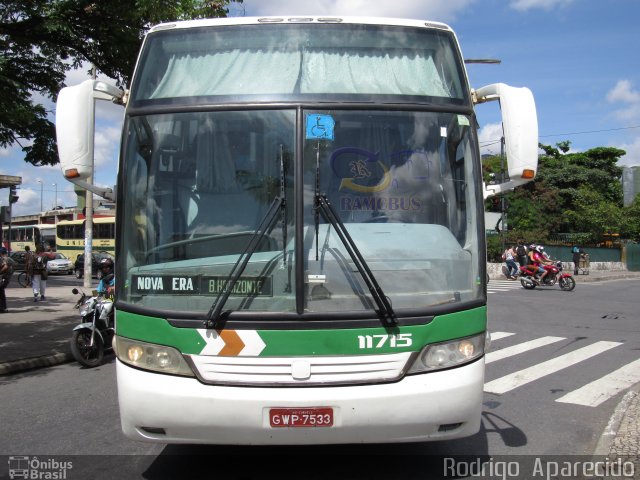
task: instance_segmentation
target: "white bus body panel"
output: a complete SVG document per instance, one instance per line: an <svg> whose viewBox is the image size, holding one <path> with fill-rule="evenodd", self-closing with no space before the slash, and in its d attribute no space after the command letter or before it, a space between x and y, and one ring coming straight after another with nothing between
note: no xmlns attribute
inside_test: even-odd
<svg viewBox="0 0 640 480"><path fill-rule="evenodd" d="M135 440L166 443L188 443L245 445L330 444L413 442L459 438L476 434L480 427L484 378L484 358L459 368L405 377L400 382L368 385L294 388L238 387L206 385L193 378L164 375L135 369L117 361L117 381L122 428L126 436ZM312 407L333 407L335 424L331 427L271 428L268 411L271 407L289 408ZM459 428L440 427L459 423Z"/></svg>

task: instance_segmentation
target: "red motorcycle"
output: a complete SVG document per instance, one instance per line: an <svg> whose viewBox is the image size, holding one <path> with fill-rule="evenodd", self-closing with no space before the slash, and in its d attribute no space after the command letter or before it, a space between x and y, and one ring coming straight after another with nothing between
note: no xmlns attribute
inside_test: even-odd
<svg viewBox="0 0 640 480"><path fill-rule="evenodd" d="M558 261L552 265L543 265L543 267L548 273L542 280L536 279L537 267L532 265L522 266L519 269L520 279L522 286L526 289L533 289L537 286L553 286L557 283L563 291L571 291L575 288L576 282L572 275L568 273L563 273L562 262Z"/></svg>

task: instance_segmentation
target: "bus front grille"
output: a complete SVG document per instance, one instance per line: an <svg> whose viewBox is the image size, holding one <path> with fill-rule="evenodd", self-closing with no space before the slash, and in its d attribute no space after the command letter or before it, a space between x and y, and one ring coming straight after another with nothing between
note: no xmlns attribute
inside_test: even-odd
<svg viewBox="0 0 640 480"><path fill-rule="evenodd" d="M282 357L239 357L192 355L187 356L198 377L205 383L220 384L279 386L353 384L387 382L397 380L403 376L412 353L405 353L351 356Z"/></svg>

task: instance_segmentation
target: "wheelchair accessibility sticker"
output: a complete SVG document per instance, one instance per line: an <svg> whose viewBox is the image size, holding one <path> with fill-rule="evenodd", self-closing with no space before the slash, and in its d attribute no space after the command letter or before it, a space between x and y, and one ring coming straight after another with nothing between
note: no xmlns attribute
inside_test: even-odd
<svg viewBox="0 0 640 480"><path fill-rule="evenodd" d="M306 114L306 139L330 140L334 140L334 135L335 121L331 115L321 114Z"/></svg>

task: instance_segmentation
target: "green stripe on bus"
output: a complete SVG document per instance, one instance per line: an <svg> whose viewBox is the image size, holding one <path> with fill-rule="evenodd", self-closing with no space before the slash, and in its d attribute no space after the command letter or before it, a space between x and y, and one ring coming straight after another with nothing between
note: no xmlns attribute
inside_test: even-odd
<svg viewBox="0 0 640 480"><path fill-rule="evenodd" d="M438 316L430 323L423 325L405 326L388 329L383 327L352 329L280 330L257 330L257 334L265 344L258 356L346 355L409 352L418 351L425 345L473 335L486 331L486 307L480 307L471 310ZM117 334L125 337L174 347L186 354L199 354L207 344L197 329L173 327L164 319L129 313L119 310L117 314Z"/></svg>
<svg viewBox="0 0 640 480"><path fill-rule="evenodd" d="M116 316L116 333L121 336L133 339L141 340L146 342L175 347L183 353L198 353L205 347L205 342L200 334L195 329L187 328L176 328L171 326L165 319L126 312L117 309Z"/></svg>
<svg viewBox="0 0 640 480"><path fill-rule="evenodd" d="M334 329L286 331L282 330L259 330L258 333L266 345L265 349L261 352L260 356L344 355L411 352L420 350L424 345L472 335L486 330L486 306L462 312L438 316L430 324L398 327L387 329L383 327L355 329Z"/></svg>

